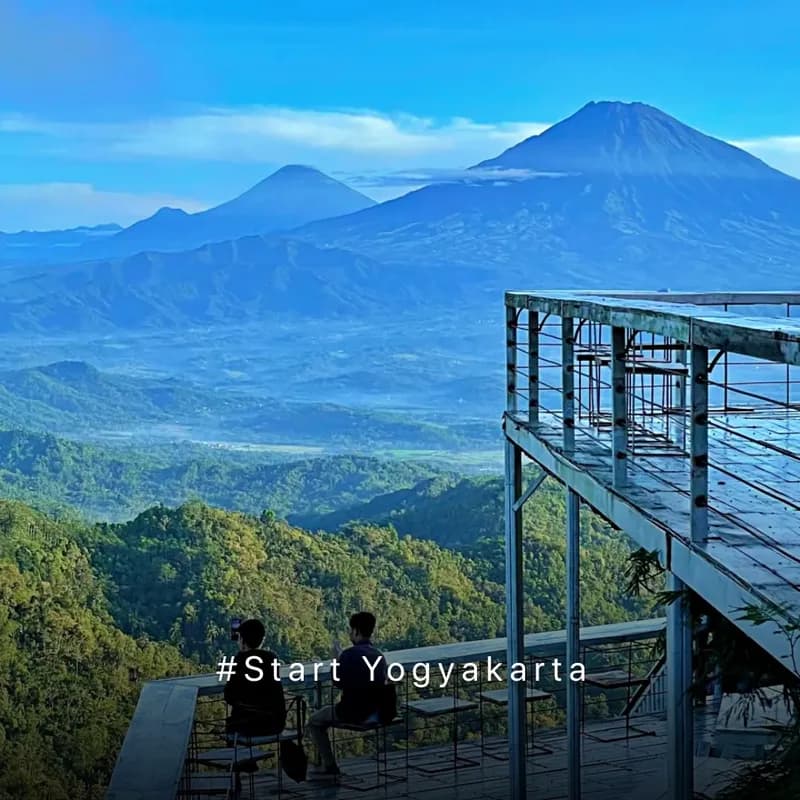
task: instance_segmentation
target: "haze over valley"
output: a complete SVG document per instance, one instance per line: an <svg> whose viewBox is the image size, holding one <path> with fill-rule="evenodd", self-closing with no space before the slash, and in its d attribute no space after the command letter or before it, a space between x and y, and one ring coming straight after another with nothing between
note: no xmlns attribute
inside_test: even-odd
<svg viewBox="0 0 800 800"><path fill-rule="evenodd" d="M800 242L800 183L740 149L702 134L643 103L593 102L542 132L474 165L464 172L381 204L310 167L288 166L275 171L240 196L200 213L168 208L124 228L115 225L0 235L0 321L7 424L48 429L55 434L139 443L155 439L314 447L326 452L381 450L457 453L490 451L502 402L502 292L509 288L606 287L669 290L788 288L793 285ZM133 381L129 405L141 396L143 380L166 396L186 395L179 408L122 407L116 417L103 395L110 382ZM67 380L71 406L46 405L53 380ZM20 398L7 380L36 387L32 396ZM49 381L41 398L34 377Z"/></svg>

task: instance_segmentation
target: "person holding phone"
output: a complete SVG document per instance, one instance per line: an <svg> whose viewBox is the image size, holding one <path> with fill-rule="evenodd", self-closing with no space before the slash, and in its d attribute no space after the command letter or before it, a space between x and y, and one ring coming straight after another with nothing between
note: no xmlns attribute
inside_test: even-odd
<svg viewBox="0 0 800 800"><path fill-rule="evenodd" d="M353 723L378 722L385 700L387 677L387 667L383 655L372 643L371 638L376 625L376 618L371 612L362 611L352 615L349 620L349 635L351 646L341 651L338 641L334 640L333 653L339 664L337 685L341 692L339 702L320 708L310 717L308 731L317 748L321 762L318 774L336 776L340 771L335 759L327 730L338 722Z"/></svg>
<svg viewBox="0 0 800 800"><path fill-rule="evenodd" d="M239 649L234 670L224 689L224 697L230 708L225 730L230 734L236 733L247 736L262 736L275 735L283 731L286 721L286 705L282 683L275 675L273 663L279 659L273 651L261 648L266 633L263 623L256 619L249 619L242 622L235 618L231 624L231 637L238 641Z"/></svg>

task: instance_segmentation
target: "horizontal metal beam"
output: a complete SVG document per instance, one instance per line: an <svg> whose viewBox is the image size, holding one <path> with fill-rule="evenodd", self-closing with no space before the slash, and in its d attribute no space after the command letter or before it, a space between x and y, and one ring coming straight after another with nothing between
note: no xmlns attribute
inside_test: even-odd
<svg viewBox="0 0 800 800"><path fill-rule="evenodd" d="M769 291L757 292L666 292L618 291L589 290L579 292L582 294L595 295L625 299L634 299L673 303L684 303L702 306L771 305L800 305L800 293L792 292Z"/></svg>
<svg viewBox="0 0 800 800"><path fill-rule="evenodd" d="M541 295L521 297L512 293L506 293L506 304L515 307L521 307L562 317L573 317L579 319L586 319L603 324L659 334L683 341L689 341L691 317L682 312L671 313L668 303L656 313L643 302L641 309L632 306L624 307L621 303L600 302L600 298L594 299L585 295L576 295L572 297L564 297Z"/></svg>
<svg viewBox="0 0 800 800"><path fill-rule="evenodd" d="M800 325L775 319L747 317L742 317L732 314L723 315L719 317L700 317L692 320L692 332L691 343L711 349L720 349L774 362L800 365Z"/></svg>
<svg viewBox="0 0 800 800"><path fill-rule="evenodd" d="M506 296L506 307L549 313L556 316L581 318L611 326L619 326L652 333L713 350L724 350L774 362L800 366L800 325L785 318L747 317L735 313L705 309L701 305L648 299L635 296L627 298L581 292L544 292L540 293L508 292Z"/></svg>
<svg viewBox="0 0 800 800"><path fill-rule="evenodd" d="M594 290L574 289L555 292L519 291L511 291L505 296L526 298L530 296L575 295L603 297L706 306L767 305L800 305L800 292L765 291L721 292L657 292L618 290ZM510 304L521 308L528 307L523 303L514 302Z"/></svg>
<svg viewBox="0 0 800 800"><path fill-rule="evenodd" d="M791 644L772 622L757 626L741 619L744 607L751 605L763 606L767 600L745 585L738 576L705 553L703 545L691 543L670 530L648 515L635 503L625 497L625 490L616 491L554 450L521 422L506 414L504 428L505 434L543 469L560 480L575 491L603 517L622 530L640 546L650 551L657 550L662 564L755 642L780 661L793 673L800 662L800 643L793 655Z"/></svg>

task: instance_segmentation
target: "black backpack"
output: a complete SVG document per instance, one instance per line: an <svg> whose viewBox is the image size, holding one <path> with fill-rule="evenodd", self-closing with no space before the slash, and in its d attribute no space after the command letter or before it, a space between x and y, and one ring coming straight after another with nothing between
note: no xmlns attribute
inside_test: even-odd
<svg viewBox="0 0 800 800"><path fill-rule="evenodd" d="M293 740L283 740L279 743L282 769L289 778L298 783L306 780L308 763L308 758L301 743Z"/></svg>

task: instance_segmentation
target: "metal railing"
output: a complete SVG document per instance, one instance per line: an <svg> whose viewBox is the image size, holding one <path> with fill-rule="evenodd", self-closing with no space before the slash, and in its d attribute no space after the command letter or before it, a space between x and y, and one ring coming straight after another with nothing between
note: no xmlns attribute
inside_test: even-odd
<svg viewBox="0 0 800 800"><path fill-rule="evenodd" d="M582 500L648 550L657 550L662 563L793 672L800 670L800 646L781 634L781 620L792 622L800 612L800 405L797 371L800 367L800 321L792 316L800 294L759 292L689 294L563 291L506 293L506 438L535 462L581 495ZM739 621L745 606L768 606L775 620L759 627Z"/></svg>
<svg viewBox="0 0 800 800"><path fill-rule="evenodd" d="M439 719L431 726L413 713L413 702L432 697L461 698L471 706L458 717L457 738L472 744L485 758L503 758L507 719L500 692L507 691L508 669L501 671L502 681L487 673L487 660L505 661L506 643L505 638L424 647L384 653L388 663L406 671L398 684L401 706L410 703L412 708L403 715L404 723L394 730L387 745L394 751L405 747L405 757L413 763L429 748L442 747L450 742L450 720ZM192 775L197 781L197 767L191 756L197 753L198 724L206 730L219 724L224 715L221 696L224 686L215 675L197 675L145 683L118 758L107 795L108 800L192 797ZM581 638L587 671L623 669L645 677L656 658L652 644L663 632L665 624L663 618L583 628ZM552 658L563 658L566 638L564 630L526 635L525 645L528 685L550 696L550 701L533 710L528 721L533 736L563 724L566 665L562 665L560 682L551 673ZM288 666L283 668L286 693L302 695L311 708L330 692L330 670L324 666L317 671L319 680L313 680L313 671L308 664L303 681L290 682ZM625 711L625 693L592 690L586 697L586 712L589 719L610 718ZM415 665L453 666L451 681L444 687L435 679L427 687L412 670ZM358 744L339 740L344 756L359 757ZM467 665L477 664L477 672L467 673ZM537 672L536 663L545 665Z"/></svg>
<svg viewBox="0 0 800 800"><path fill-rule="evenodd" d="M508 378L507 411L532 424L548 423L568 429L579 444L592 440L609 450L609 461L626 473L635 471L644 483L657 477L677 494L689 495L693 490L684 480L691 458L702 465L691 472L703 482L702 508L714 507L726 514L724 497L731 489L719 490L719 503L715 504L714 487L736 483L753 496L753 505L760 501L800 512L800 447L791 437L800 437L800 372L800 323L791 319L793 306L800 305L800 295L782 293L668 294L566 292L537 294L508 293ZM622 359L619 388L625 405L614 409L614 362ZM686 465L685 473L652 460L665 456L676 457ZM731 516L730 522L758 539L757 528ZM615 358L611 335L615 328L621 332L622 352ZM800 567L800 557L787 550L783 556ZM729 313L734 308L751 312L749 316ZM572 385L565 389L564 375L569 374ZM736 463L747 461L746 470L736 469ZM693 397L703 408L692 408ZM571 361L565 362L568 343Z"/></svg>

